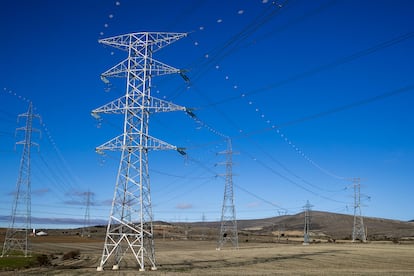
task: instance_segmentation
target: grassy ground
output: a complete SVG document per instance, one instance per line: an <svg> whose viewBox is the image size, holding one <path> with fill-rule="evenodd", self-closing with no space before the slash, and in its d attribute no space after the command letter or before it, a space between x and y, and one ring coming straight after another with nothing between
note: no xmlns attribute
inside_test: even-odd
<svg viewBox="0 0 414 276"><path fill-rule="evenodd" d="M32 267L37 265L37 261L36 256L27 257L21 256L12 256L8 257L6 256L0 258L0 271L11 270L20 270L24 268L27 268Z"/></svg>

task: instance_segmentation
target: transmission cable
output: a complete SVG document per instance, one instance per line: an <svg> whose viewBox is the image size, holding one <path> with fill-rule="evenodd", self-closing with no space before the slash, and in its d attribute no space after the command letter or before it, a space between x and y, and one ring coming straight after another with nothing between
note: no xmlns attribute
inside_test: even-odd
<svg viewBox="0 0 414 276"><path fill-rule="evenodd" d="M359 51L347 56L338 59L332 62L319 66L315 68L292 76L280 81L256 89L249 92L244 92L242 95L232 96L213 103L208 103L207 105L199 107L199 109L220 105L232 101L237 100L243 97L257 94L262 93L267 91L287 84L296 81L333 68L340 65L353 61L357 59L374 53L386 48L393 46L397 44L405 41L414 37L414 32L409 32L404 34L373 46Z"/></svg>

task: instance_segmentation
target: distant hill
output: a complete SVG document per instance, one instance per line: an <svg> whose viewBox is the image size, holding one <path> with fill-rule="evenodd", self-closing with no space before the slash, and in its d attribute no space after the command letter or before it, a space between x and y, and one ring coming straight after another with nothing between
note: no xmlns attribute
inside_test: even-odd
<svg viewBox="0 0 414 276"><path fill-rule="evenodd" d="M260 219L242 220L238 220L239 241L244 242L300 242L303 237L304 219L304 212L293 215L289 215ZM349 215L318 211L311 211L311 221L310 230L312 239L323 241L336 240L350 240L352 235L353 223L353 216ZM192 222L172 223L160 221L153 221L155 237L165 239L216 240L219 231L220 221L208 222ZM396 220L377 218L364 217L363 219L369 241L414 241L414 221L405 222ZM49 236L58 236L67 235L80 236L82 232L82 228L74 229L48 229ZM88 227L88 235L93 238L98 239L103 239L106 231L106 225ZM5 229L0 229L0 243L5 236Z"/></svg>
<svg viewBox="0 0 414 276"><path fill-rule="evenodd" d="M353 216L349 215L326 212L318 211L311 211L311 224L310 228L311 232L319 233L333 239L351 239L353 226ZM265 235L281 229L285 231L303 231L304 225L304 212L296 214L262 219L246 220L238 220L238 227L239 231L250 231L259 234ZM406 222L395 220L377 218L363 217L364 223L369 240L388 240L399 239L403 237L414 237L414 221ZM192 224L195 225L217 228L219 227L219 222L208 222L204 223L198 222Z"/></svg>

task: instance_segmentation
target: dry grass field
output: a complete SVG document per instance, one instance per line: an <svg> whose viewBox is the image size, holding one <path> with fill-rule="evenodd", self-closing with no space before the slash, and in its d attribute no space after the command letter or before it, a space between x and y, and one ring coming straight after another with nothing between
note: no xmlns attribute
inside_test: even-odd
<svg viewBox="0 0 414 276"><path fill-rule="evenodd" d="M215 250L216 245L215 241L173 240L156 239L156 254L158 266L158 271L138 272L134 262L127 260L122 261L120 271L112 271L109 263L103 272L96 271L102 249L102 240L76 237L50 237L35 238L32 243L34 252L54 256L51 266L30 268L17 271L1 271L0 275L151 275L155 276L162 275L414 275L414 244L410 243L395 244L391 242L373 242L364 244L344 242L338 243L321 243L304 246L299 243L282 244L276 243L263 243L241 242L238 251L227 247L220 251ZM62 260L61 255L74 250L80 250L80 256L74 259Z"/></svg>
<svg viewBox="0 0 414 276"><path fill-rule="evenodd" d="M302 245L303 237L303 214L255 220L238 221L239 233L239 250L227 247L217 252L216 247L218 222L202 223L156 223L154 227L156 257L158 271L139 272L135 261L125 257L120 264L120 270L112 271L112 263L108 263L102 273L96 271L102 252L106 228L102 225L88 228L88 238L81 237L82 229L48 229L49 236L30 237L32 247L34 264L19 266L19 270L11 271L13 259L0 258L0 275L149 275L153 276L166 275L414 275L414 223L372 218L365 218L368 231L368 243L350 243L350 237L352 226L352 216L321 212L313 212L311 237L312 243L307 246ZM4 242L5 229L0 229L0 245ZM38 256L43 254L43 263L40 267ZM285 228L281 233L278 229L279 224ZM19 258L14 264L21 262Z"/></svg>

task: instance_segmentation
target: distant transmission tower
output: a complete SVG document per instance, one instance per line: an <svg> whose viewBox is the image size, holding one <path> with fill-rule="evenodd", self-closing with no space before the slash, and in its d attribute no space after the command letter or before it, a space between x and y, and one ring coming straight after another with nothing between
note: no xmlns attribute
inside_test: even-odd
<svg viewBox="0 0 414 276"><path fill-rule="evenodd" d="M15 197L13 203L9 226L7 230L1 257L2 257L8 254L13 254L21 250L26 258L29 254L29 245L28 234L31 233L31 151L31 146L36 145L32 140L32 131L37 130L32 127L34 118L41 118L37 115L33 114L33 106L30 101L27 113L18 115L18 118L22 117L26 117L26 123L25 127L17 128L17 131L24 131L24 140L15 143L23 145L23 150L20 163L19 173L16 185Z"/></svg>
<svg viewBox="0 0 414 276"><path fill-rule="evenodd" d="M153 53L185 36L185 33L139 32L112 37L100 40L99 42L128 52L127 58L102 74L101 78L108 83L107 77L126 77L126 95L115 100L92 111L93 116L99 118L98 113L123 114L124 118L123 134L96 148L97 152L102 152L106 150L121 150L121 156L111 211L108 223L104 247L101 260L97 270L101 272L108 260L113 259L113 270L117 270L122 259L129 251L138 264L140 271L144 271L147 264L153 270L157 270L156 264L153 237L153 218L150 193L150 183L148 161L148 150L172 149L184 154L183 150L150 136L149 131L149 115L154 112L187 111L186 108L151 96L151 77L174 73L182 73L178 69L171 67L152 58Z"/></svg>
<svg viewBox="0 0 414 276"><path fill-rule="evenodd" d="M354 221L353 225L352 242L357 242L355 241L359 240L363 242L366 242L366 235L363 220L361 208L361 204L360 185L360 178L354 178L353 180L354 194Z"/></svg>
<svg viewBox="0 0 414 276"><path fill-rule="evenodd" d="M232 164L233 166L232 157L233 153L231 140L229 137L227 140L227 150L219 153L226 155L226 162L223 164L226 166L225 183L224 197L222 209L221 222L217 250L221 249L227 241L231 242L234 248L238 249L238 236L236 215L234 202L233 181Z"/></svg>
<svg viewBox="0 0 414 276"><path fill-rule="evenodd" d="M201 229L202 227L201 232L201 240L205 240L206 232L205 234L206 230L205 232L206 224L205 226L206 222L205 224L206 220L206 217L204 213L202 215L202 223L201 227L202 225Z"/></svg>
<svg viewBox="0 0 414 276"><path fill-rule="evenodd" d="M311 205L308 200L306 204L304 207L305 222L304 225L304 240L303 245L309 245L310 237L310 228L311 218L310 213L312 205Z"/></svg>
<svg viewBox="0 0 414 276"><path fill-rule="evenodd" d="M90 196L91 198L91 192L88 190L85 194L86 198L85 207L84 226L82 229L82 233L81 235L82 237L89 236L90 234L88 227L90 227L90 209L91 201Z"/></svg>
<svg viewBox="0 0 414 276"><path fill-rule="evenodd" d="M280 242L281 235L282 236L284 236L284 233L286 229L285 229L286 227L286 225L283 219L282 221L281 221L277 224L278 228L278 242ZM283 211L283 212L280 210L277 211L278 213L279 218L281 216L286 216L287 214L287 210Z"/></svg>

